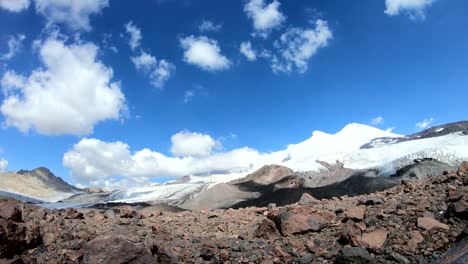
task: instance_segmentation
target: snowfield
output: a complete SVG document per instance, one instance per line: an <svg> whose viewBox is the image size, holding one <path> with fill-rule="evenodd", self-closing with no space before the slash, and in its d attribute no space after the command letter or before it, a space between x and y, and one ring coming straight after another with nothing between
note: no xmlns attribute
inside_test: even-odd
<svg viewBox="0 0 468 264"><path fill-rule="evenodd" d="M388 175L405 166L412 164L414 159L421 158L433 158L450 165L457 165L464 160L468 160L468 136L458 133L437 137L398 142L403 136L365 125L357 124L349 124L336 134L329 134L315 130L310 138L297 144L292 144L283 150L262 155L245 166L244 170L229 172L225 174L213 174L202 176L190 176L189 183L168 184L146 187L134 188L120 191L109 197L108 201L117 202L140 202L144 201L177 203L184 199L187 199L221 182L227 182L244 177L260 168L264 165L275 164L286 166L298 172L317 171L325 168L315 161L325 161L329 163L342 162L345 167L355 169L378 169L382 175ZM364 145L377 138L386 138L386 140L373 142L372 148L360 149Z"/></svg>

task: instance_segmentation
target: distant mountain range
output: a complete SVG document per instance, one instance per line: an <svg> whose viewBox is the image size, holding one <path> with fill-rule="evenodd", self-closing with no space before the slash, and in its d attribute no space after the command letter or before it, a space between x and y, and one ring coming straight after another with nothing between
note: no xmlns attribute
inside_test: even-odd
<svg viewBox="0 0 468 264"><path fill-rule="evenodd" d="M258 205L266 205L270 202L281 204L296 202L305 191L319 198L330 197L334 195L354 195L387 188L399 182L401 177L421 177L451 169L468 159L468 120L430 128L415 134L404 136L395 134L365 125L357 124L349 124L336 134L331 134L315 131L310 138L297 144L289 145L286 149L266 155L263 167L255 167L248 171L232 173L228 172L202 176L187 176L175 181L164 184L125 189L111 192L94 189L83 190L68 184L45 168L40 168L30 171L19 171L15 173L0 173L0 191L26 200L52 202L60 201L64 203L87 204L110 202L134 203L138 202L163 203L193 210Z"/></svg>

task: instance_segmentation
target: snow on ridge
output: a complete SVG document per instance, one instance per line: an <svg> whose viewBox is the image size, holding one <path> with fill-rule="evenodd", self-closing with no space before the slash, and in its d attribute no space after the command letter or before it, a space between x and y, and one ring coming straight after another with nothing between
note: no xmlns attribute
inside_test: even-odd
<svg viewBox="0 0 468 264"><path fill-rule="evenodd" d="M314 131L311 137L299 143L289 145L286 149L263 155L244 171L225 174L212 174L204 176L191 176L188 183L173 184L129 189L121 192L120 196L112 202L163 201L174 201L194 196L203 191L219 183L227 182L244 177L260 168L264 165L275 164L286 166L296 171L317 171L324 168L316 160L325 161L329 163L342 162L345 167L353 169L379 169L385 174L391 174L400 168L413 163L415 158L433 158L451 165L457 165L463 160L468 160L468 137L459 133L449 134L444 136L413 140L390 144L381 144L369 149L360 149L361 146L377 138L400 138L404 136L365 125L351 123L335 134L329 134L319 131Z"/></svg>

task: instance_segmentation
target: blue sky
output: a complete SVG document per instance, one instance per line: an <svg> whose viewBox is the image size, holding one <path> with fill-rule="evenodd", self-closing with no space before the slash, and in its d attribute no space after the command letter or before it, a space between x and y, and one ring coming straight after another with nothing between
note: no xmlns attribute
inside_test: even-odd
<svg viewBox="0 0 468 264"><path fill-rule="evenodd" d="M29 169L44 165L67 180L85 185L113 186L127 183L154 181L211 170L239 168L230 161L252 152L268 153L307 139L315 129L335 134L348 123L357 122L402 134L413 133L427 126L466 119L468 112L466 105L468 82L468 2L461 0L442 0L276 1L266 0L232 1L149 0L141 1L85 0L71 8L71 1L45 0L2 0L0 4L0 73L2 86L0 116L0 159L8 170ZM178 161L189 159L197 169L177 171ZM224 166L210 166L219 162Z"/></svg>

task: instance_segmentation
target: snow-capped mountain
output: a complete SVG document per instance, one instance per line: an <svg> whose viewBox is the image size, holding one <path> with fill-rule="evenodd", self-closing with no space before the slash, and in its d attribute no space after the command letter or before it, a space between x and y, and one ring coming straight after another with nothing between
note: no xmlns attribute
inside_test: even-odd
<svg viewBox="0 0 468 264"><path fill-rule="evenodd" d="M184 183L168 185L163 185L123 190L110 197L108 201L130 202L143 201L169 202L173 204L181 203L181 198L185 199L193 197L219 183L224 183L245 177L265 165L272 164L278 164L299 172L319 171L325 169L318 161L323 161L333 164L338 161L347 168L354 169L374 169L384 176L395 173L399 169L412 163L415 158L432 158L447 164L455 166L468 159L468 122L459 122L425 130L419 133L408 136L399 135L362 124L349 124L336 134L330 134L319 131L314 131L311 137L302 142L289 145L286 149L263 155L261 159L252 162L250 169L240 172L199 176L190 176Z"/></svg>
<svg viewBox="0 0 468 264"><path fill-rule="evenodd" d="M428 129L416 134L405 136L396 134L369 126L360 124L349 124L336 134L330 134L319 131L314 131L311 137L299 143L289 145L283 150L265 154L245 165L243 170L204 175L189 175L178 180L164 184L130 188L113 192L101 201L110 202L142 202L165 203L177 205L186 201L220 183L228 183L246 177L265 165L276 164L286 167L302 175L312 175L316 172L326 170L321 161L332 164L338 161L347 169L371 169L377 171L381 176L391 175L399 169L412 164L414 159L425 158L432 158L452 166L457 166L464 160L468 160L468 122L458 122ZM0 173L0 191L29 198L50 202L67 199L68 197L86 192L67 184L44 168L31 171L21 171L17 173ZM73 202L81 200L75 196ZM320 182L336 182L332 180Z"/></svg>

